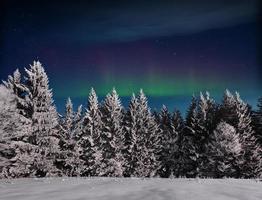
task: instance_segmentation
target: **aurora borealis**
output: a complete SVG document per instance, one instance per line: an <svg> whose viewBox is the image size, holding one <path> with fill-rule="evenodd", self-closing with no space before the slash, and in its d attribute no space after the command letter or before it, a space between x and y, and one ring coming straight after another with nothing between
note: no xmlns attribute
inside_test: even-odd
<svg viewBox="0 0 262 200"><path fill-rule="evenodd" d="M55 101L59 111L61 112L67 97L71 96L75 104L85 103L90 88L94 87L100 97L105 96L114 86L122 98L124 105L128 103L129 97L133 92L137 93L140 88L144 89L152 109L161 107L164 103L171 109L178 108L184 112L192 94L198 95L200 91L208 90L215 99L220 100L223 92L226 88L239 91L242 97L254 106L258 97L262 95L260 51L261 45L259 22L259 1L252 0L246 1L220 1L216 0L212 1L181 1L177 0L159 1L124 1L113 0L103 1L25 1L1 1L1 17L0 78L3 80L17 68L22 70L35 60L42 62L50 78L50 84L53 89Z"/></svg>

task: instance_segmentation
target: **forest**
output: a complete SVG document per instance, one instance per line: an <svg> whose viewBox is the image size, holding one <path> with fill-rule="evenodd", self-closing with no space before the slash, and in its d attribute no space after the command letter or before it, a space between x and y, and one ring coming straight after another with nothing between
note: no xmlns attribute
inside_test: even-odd
<svg viewBox="0 0 262 200"><path fill-rule="evenodd" d="M81 105L75 110L69 97L66 103L64 116L58 113L54 104L52 91L49 86L49 79L40 61L34 61L30 67L25 69L24 76L18 69L0 85L0 178L79 176L118 177L152 177L223 178L227 177L238 178L262 178L262 97L258 99L256 110L242 100L238 92L232 93L228 90L224 92L221 103L215 102L208 92L202 93L198 96L193 96L184 118L179 110L170 111L164 106L159 112L150 110L147 98L142 89L137 95L133 94L127 108L123 107L120 99L115 89L105 97L103 101L99 102L95 90L91 88L86 108Z"/></svg>

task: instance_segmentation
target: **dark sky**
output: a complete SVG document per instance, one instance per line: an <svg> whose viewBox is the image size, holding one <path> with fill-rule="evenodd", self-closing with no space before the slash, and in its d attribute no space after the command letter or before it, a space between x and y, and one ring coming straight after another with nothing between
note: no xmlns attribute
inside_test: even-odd
<svg viewBox="0 0 262 200"><path fill-rule="evenodd" d="M259 1L251 0L238 0L180 1L176 0L170 1L144 1L111 0L103 1L6 1L1 1L0 70L0 79L4 80L17 68L22 69L28 66L34 60L39 60L43 63L50 78L50 84L53 89L56 104L60 113L68 96L72 97L76 104L85 103L91 86L95 88L101 98L114 87L115 87L126 105L132 92L137 93L142 87L149 99L152 109L161 107L165 103L170 109L179 108L184 112L192 94L198 95L200 91L208 90L215 99L220 100L225 89L238 90L244 99L253 105L262 93L260 51L261 45L261 31L259 25L260 8Z"/></svg>

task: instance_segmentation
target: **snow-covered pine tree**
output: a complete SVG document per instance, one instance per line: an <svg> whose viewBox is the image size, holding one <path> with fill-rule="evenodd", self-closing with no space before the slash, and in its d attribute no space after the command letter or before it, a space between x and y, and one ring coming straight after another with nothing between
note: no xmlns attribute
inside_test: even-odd
<svg viewBox="0 0 262 200"><path fill-rule="evenodd" d="M176 113L175 112L173 120L171 115L166 106L163 106L160 113L159 118L159 127L161 131L161 143L160 141L161 148L160 157L159 157L161 164L160 163L161 166L158 173L162 177L169 177L174 174L174 171L177 171L176 168L177 161L176 158L178 151L178 146L177 142L178 138L178 129L177 129L179 125L178 118L178 114L180 113Z"/></svg>
<svg viewBox="0 0 262 200"><path fill-rule="evenodd" d="M39 61L34 61L33 65L30 65L30 68L25 70L27 74L26 78L27 96L27 100L30 107L30 112L31 110L30 116L32 120L32 125L33 131L36 136L36 141L31 141L41 145L42 139L46 136L52 136L56 135L56 128L58 125L58 115L56 111L54 104L53 106L52 92L49 88L49 81L46 73L42 65Z"/></svg>
<svg viewBox="0 0 262 200"><path fill-rule="evenodd" d="M179 150L180 148L180 153L178 162L180 167L179 172L180 170L180 176L193 177L195 177L199 175L198 161L199 157L198 150L199 142L195 139L197 138L197 134L198 122L199 122L197 114L197 100L193 95L190 106L187 112L185 123L185 127L183 133L180 138L180 145Z"/></svg>
<svg viewBox="0 0 262 200"><path fill-rule="evenodd" d="M237 120L237 125L236 129L240 136L240 141L243 147L241 153L243 159L243 163L240 167L240 173L242 177L247 178L254 178L258 177L262 175L262 167L261 165L262 153L261 149L256 142L256 140L254 132L251 124L252 122L250 110L248 106L240 97L239 93L236 92L235 99L236 104Z"/></svg>
<svg viewBox="0 0 262 200"><path fill-rule="evenodd" d="M138 99L133 95L132 99L129 106L129 111L128 109L125 125L126 136L127 142L127 158L128 164L126 168L126 172L127 176L144 177L150 177L155 176L160 167L159 156L160 150L160 132L157 124L155 119L151 113L148 107L147 103L147 99L141 89Z"/></svg>
<svg viewBox="0 0 262 200"><path fill-rule="evenodd" d="M123 155L124 142L123 121L123 117L124 117L123 113L124 111L117 93L115 89L113 89L111 94L107 95L101 107L102 119L102 133L100 137L101 141L100 142L100 146L102 154L102 162L101 175L104 176L121 177L123 174L123 164L124 160Z"/></svg>
<svg viewBox="0 0 262 200"><path fill-rule="evenodd" d="M239 178L239 167L241 163L241 159L240 159L242 147L240 141L239 134L237 134L234 127L225 122L221 122L214 131L213 140L208 145L207 151L209 156L206 168L207 170L205 176L210 177L217 178L230 177Z"/></svg>
<svg viewBox="0 0 262 200"><path fill-rule="evenodd" d="M196 130L197 132L196 136L196 140L198 143L197 151L199 155L198 163L199 169L199 176L205 176L206 167L208 163L207 146L211 141L212 139L213 132L216 127L217 120L216 119L217 107L214 101L210 96L208 92L207 91L205 95L203 95L201 91L200 95L198 107L198 115L197 113L198 122Z"/></svg>
<svg viewBox="0 0 262 200"><path fill-rule="evenodd" d="M72 133L72 137L74 140L77 135L81 135L82 129L82 124L83 120L82 118L83 112L82 105L80 105L79 107L78 105L77 111L74 116L74 127Z"/></svg>
<svg viewBox="0 0 262 200"><path fill-rule="evenodd" d="M19 111L17 108L17 96L13 92L2 85L0 85L0 148L0 178L7 178L30 177L32 174L32 166L36 159L36 155L33 153L34 145L26 143L27 142L23 141L24 137L22 137L30 132L30 124L29 120L19 113Z"/></svg>
<svg viewBox="0 0 262 200"><path fill-rule="evenodd" d="M62 120L60 120L61 125L60 126L60 134L59 147L60 149L59 158L56 159L54 164L58 169L62 170L64 175L69 176L80 176L80 174L77 170L77 167L80 162L79 157L75 149L76 142L73 138L73 134L75 129L75 118L76 120L75 114L73 108L73 104L70 98L68 98L66 103L65 110L65 117L62 117Z"/></svg>
<svg viewBox="0 0 262 200"><path fill-rule="evenodd" d="M17 68L13 74L13 76L9 75L7 81L3 81L3 83L7 89L9 89L16 97L16 104L19 114L21 114L26 117L28 117L28 107L27 103L25 99L26 89L24 85L22 80L20 71Z"/></svg>
<svg viewBox="0 0 262 200"><path fill-rule="evenodd" d="M227 89L224 93L224 95L222 100L222 104L221 105L218 113L220 120L222 120L227 123L228 123L236 128L238 122L237 118L236 109L236 102L233 94Z"/></svg>
<svg viewBox="0 0 262 200"><path fill-rule="evenodd" d="M82 120L80 122L78 126L78 130L74 136L76 143L75 150L81 161L77 167L77 171L79 171L82 176L100 176L101 162L100 141L102 126L101 113L99 109L99 105L97 96L94 89L92 88L89 95L88 102L88 106Z"/></svg>
<svg viewBox="0 0 262 200"><path fill-rule="evenodd" d="M253 125L257 142L259 145L261 149L262 147L262 97L261 97L258 99L257 108L259 108L255 111L254 111L252 116L253 118Z"/></svg>
<svg viewBox="0 0 262 200"><path fill-rule="evenodd" d="M236 131L240 136L240 141L242 145L243 164L240 170L239 175L241 177L249 178L252 177L258 177L261 172L261 150L256 143L256 139L254 135L255 135L251 124L252 122L250 108L246 103L244 103L237 91L235 95L233 95L227 90L226 90L221 107L220 112L221 119L233 126L236 130Z"/></svg>
<svg viewBox="0 0 262 200"><path fill-rule="evenodd" d="M77 111L74 116L73 123L73 127L72 134L70 140L70 144L72 148L71 153L73 153L73 157L72 155L67 163L69 163L69 166L71 166L71 170L70 175L73 176L81 176L82 171L81 170L83 169L84 163L82 159L80 159L80 154L79 149L81 149L82 148L78 148L77 141L75 140L76 138L75 136L80 134L83 130L83 126L82 121L83 123L82 116L82 105L79 105L77 109Z"/></svg>
<svg viewBox="0 0 262 200"><path fill-rule="evenodd" d="M172 117L172 122L173 136L175 136L174 141L175 145L171 147L172 154L174 155L173 159L175 163L175 164L173 167L173 176L178 177L179 177L181 173L180 172L181 168L179 160L181 154L182 154L180 149L181 145L181 140L183 132L185 127L185 123L181 114L179 110L175 110ZM171 175L172 177L172 174Z"/></svg>
<svg viewBox="0 0 262 200"><path fill-rule="evenodd" d="M33 65L30 65L30 69L25 69L27 75L25 84L26 88L26 100L29 107L28 111L28 115L32 122L32 131L31 138L29 138L29 142L38 146L39 159L36 167L38 168L35 175L38 176L56 176L61 174L54 165L55 158L59 152L59 142L58 119L58 115L55 106L53 105L52 92L49 88L49 81L46 73L42 65L39 61L34 61Z"/></svg>
<svg viewBox="0 0 262 200"><path fill-rule="evenodd" d="M74 122L74 115L73 106L72 102L70 98L68 98L66 104L66 110L64 122L64 129L66 133L65 133L67 138L71 138L73 130Z"/></svg>
<svg viewBox="0 0 262 200"><path fill-rule="evenodd" d="M127 112L125 114L123 122L123 127L125 136L125 140L123 152L124 160L123 167L124 171L123 174L126 178L127 177L133 176L135 170L135 166L136 160L134 156L133 157L133 153L136 147L137 139L137 134L136 136L137 130L137 122L139 118L138 112L138 108L139 104L137 99L133 93Z"/></svg>
<svg viewBox="0 0 262 200"><path fill-rule="evenodd" d="M28 133L30 130L30 121L23 116L23 115L19 114L19 110L17 108L17 96L10 90L4 86L5 85L0 84L0 108L1 113L0 120L0 139L1 141L10 140L17 140L15 141L23 140L24 136L24 135L28 135Z"/></svg>

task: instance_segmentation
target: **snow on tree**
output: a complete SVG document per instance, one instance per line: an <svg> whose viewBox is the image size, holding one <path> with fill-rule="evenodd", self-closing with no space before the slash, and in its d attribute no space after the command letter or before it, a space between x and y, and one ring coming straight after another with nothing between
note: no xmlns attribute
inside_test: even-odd
<svg viewBox="0 0 262 200"><path fill-rule="evenodd" d="M238 178L239 174L239 167L242 162L240 158L242 149L242 146L240 140L239 135L234 127L225 122L221 122L214 131L213 140L209 144L207 149L209 157L208 156L209 161L207 164L207 170L205 175L208 177L220 178L227 177L233 177Z"/></svg>
<svg viewBox="0 0 262 200"><path fill-rule="evenodd" d="M102 154L102 166L101 170L102 176L108 176L119 177L123 175L123 165L124 159L122 155L123 150L124 146L124 134L122 126L123 120L123 108L117 93L115 89L113 89L111 94L107 95L101 107L102 119L102 133L100 137L101 141L100 142L100 146Z"/></svg>
<svg viewBox="0 0 262 200"><path fill-rule="evenodd" d="M38 139L41 139L41 137L52 135L54 134L55 127L58 125L58 116L55 108L53 104L52 92L49 88L49 81L46 73L42 65L39 61L34 61L33 65L31 65L29 69L25 69L27 74L26 79L27 93L28 91L27 99L29 103L31 112L31 117L33 125L33 130L37 135ZM41 141L35 141L38 143Z"/></svg>
<svg viewBox="0 0 262 200"><path fill-rule="evenodd" d="M137 113L139 104L137 99L133 93L131 100L129 104L129 108L125 114L124 118L123 127L125 135L125 140L123 153L124 157L124 164L123 162L124 168L124 173L123 171L124 176L129 177L133 174L135 170L135 166L134 165L136 161L132 154L133 154L133 152L137 142L137 138L136 134L137 130L138 112Z"/></svg>
<svg viewBox="0 0 262 200"><path fill-rule="evenodd" d="M15 94L14 94L4 86L0 84L0 135L0 139L1 141L14 139L12 140L21 140L23 136L27 134L28 130L27 129L23 130L23 125L24 125L28 124L28 120L24 117L19 115L18 110L16 106L17 103Z"/></svg>
<svg viewBox="0 0 262 200"><path fill-rule="evenodd" d="M228 123L236 128L237 124L236 104L235 98L233 94L228 90L226 90L223 97L222 104L220 107L219 112L219 116L220 120L222 120Z"/></svg>
<svg viewBox="0 0 262 200"><path fill-rule="evenodd" d="M75 150L82 162L77 168L82 176L100 176L101 160L101 152L99 148L102 125L101 114L99 107L98 99L94 89L92 88L89 96L88 103L88 107L81 122L81 126L78 127L78 131L74 136L76 143ZM79 110L80 111L81 107Z"/></svg>
<svg viewBox="0 0 262 200"><path fill-rule="evenodd" d="M69 97L66 103L66 111L64 125L64 130L65 128L67 138L71 138L74 124L74 115L73 106L72 102L70 98Z"/></svg>
<svg viewBox="0 0 262 200"><path fill-rule="evenodd" d="M158 159L158 156L160 152L160 135L158 126L155 120L148 107L147 103L147 99L144 94L141 89L138 99L133 94L125 120L126 142L127 147L126 154L127 165L126 166L126 176L147 177L151 177L155 175L160 166L160 163Z"/></svg>
<svg viewBox="0 0 262 200"><path fill-rule="evenodd" d="M53 164L55 158L59 152L59 144L58 119L58 115L55 106L53 105L52 92L49 88L49 81L46 73L42 65L39 61L34 61L33 65L30 65L30 69L25 69L27 75L25 84L26 86L26 99L29 106L29 116L32 121L32 132L30 140L29 138L30 143L34 144L39 146L38 152L40 157L38 165L38 169L37 176L53 176L60 173Z"/></svg>
<svg viewBox="0 0 262 200"><path fill-rule="evenodd" d="M179 111L175 111L172 117L168 110L165 106L163 106L159 116L159 127L161 131L161 151L160 155L161 167L159 171L161 177L165 177L176 176L176 175L178 171L178 162L179 148L178 139L183 130L182 126L183 122L183 120Z"/></svg>
<svg viewBox="0 0 262 200"><path fill-rule="evenodd" d="M243 147L242 150L242 155L243 163L240 172L239 176L247 178L256 177L261 173L261 148L259 148L256 142L255 134L252 127L252 120L251 115L250 108L240 97L239 92L233 95L227 90L225 93L222 105L221 104L220 115L221 119L233 126L236 130L236 131L240 136L240 140Z"/></svg>
<svg viewBox="0 0 262 200"><path fill-rule="evenodd" d="M0 178L9 178L26 177L30 177L33 173L32 167L38 156L31 150L36 147L33 145L29 144L24 141L24 136L30 132L30 121L18 112L20 111L17 108L17 97L13 92L2 85L0 85L0 141Z"/></svg>
<svg viewBox="0 0 262 200"><path fill-rule="evenodd" d="M28 112L27 114L28 108L28 107L27 103L25 99L25 95L26 89L21 78L21 74L19 70L17 68L13 74L13 76L9 75L7 81L3 81L3 83L6 87L8 89L16 96L16 105L18 110L20 114L25 115L23 116L28 117Z"/></svg>
<svg viewBox="0 0 262 200"><path fill-rule="evenodd" d="M199 176L203 176L203 174L207 165L208 159L208 155L206 154L207 150L207 146L210 142L211 141L213 132L216 127L216 123L217 123L216 119L216 115L217 107L214 101L210 96L208 92L207 91L205 95L203 95L201 91L200 95L198 107L198 115L197 113L198 122L196 130L197 131L196 138L197 144L198 142L197 150L199 157L198 162L199 172Z"/></svg>
<svg viewBox="0 0 262 200"><path fill-rule="evenodd" d="M258 146L259 144L261 149L262 147L262 98L261 96L258 100L257 107L258 108L255 112L254 110L252 117L253 117L253 126L255 131L255 135L257 140Z"/></svg>
<svg viewBox="0 0 262 200"><path fill-rule="evenodd" d="M236 103L237 121L237 125L236 129L240 136L240 140L243 148L242 149L241 154L243 159L243 163L240 168L241 173L240 171L242 177L247 178L253 178L262 175L262 164L261 166L262 153L261 148L257 145L255 135L251 124L252 122L250 110L248 106L240 97L239 93L236 92L235 99Z"/></svg>
<svg viewBox="0 0 262 200"><path fill-rule="evenodd" d="M79 107L78 105L77 111L74 116L74 126L73 128L71 137L74 139L77 136L75 135L80 135L82 131L82 121L83 123L82 119L83 111L82 111L83 109L81 104Z"/></svg>
<svg viewBox="0 0 262 200"><path fill-rule="evenodd" d="M71 176L126 176L149 177L159 174L164 177L175 176L200 177L220 177L253 178L262 176L262 152L261 148L262 100L259 98L258 109L251 117L251 107L243 101L238 93L234 95L227 90L225 91L222 104L218 107L208 93L200 95L199 101L193 97L184 122L180 114L177 110L172 117L165 106L159 115L155 110L152 114L142 89L138 97L133 96L129 105L129 109L125 113L115 89L109 94L100 106L95 92L92 88L88 100L88 106L83 117L81 105L74 114L72 101L68 99L66 106L66 114L64 119L59 121L46 73L40 62L36 61L26 70L25 81L21 77L21 73L17 69L0 87L0 178L56 176L64 175Z"/></svg>
<svg viewBox="0 0 262 200"><path fill-rule="evenodd" d="M65 108L65 117L60 121L61 125L61 127L59 131L60 132L59 149L60 150L59 154L59 158L56 159L54 164L58 169L62 170L64 175L69 176L80 176L80 172L79 172L77 167L81 161L79 160L79 156L75 149L76 142L73 138L73 134L75 129L75 120L80 120L75 117L75 114L73 110L73 104L70 98L68 98Z"/></svg>
<svg viewBox="0 0 262 200"><path fill-rule="evenodd" d="M174 142L170 142L176 144L173 146L169 146L171 147L171 151L173 155L173 161L174 165L172 171L173 169L173 176L178 177L180 176L180 172L181 168L180 164L179 159L181 152L180 148L181 146L181 140L185 125L183 118L179 110L175 110L172 117L172 126L174 139L173 137ZM172 177L172 174L171 175Z"/></svg>
<svg viewBox="0 0 262 200"><path fill-rule="evenodd" d="M180 149L179 163L180 169L179 168L180 174L180 176L193 177L194 177L198 176L199 172L198 159L199 159L198 148L199 144L196 138L197 138L198 131L197 133L198 124L199 120L198 121L197 110L197 101L195 97L193 95L190 106L187 112L185 123L185 127L183 133L180 138L180 145L179 149Z"/></svg>

